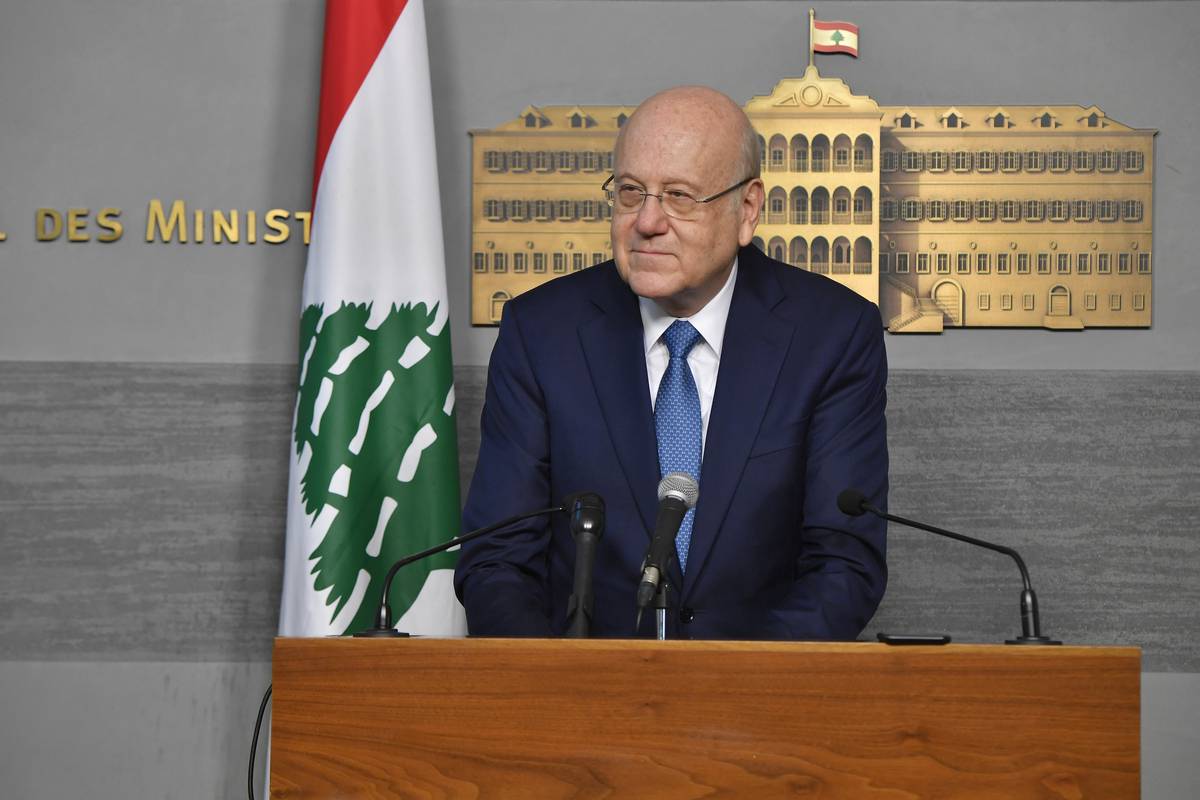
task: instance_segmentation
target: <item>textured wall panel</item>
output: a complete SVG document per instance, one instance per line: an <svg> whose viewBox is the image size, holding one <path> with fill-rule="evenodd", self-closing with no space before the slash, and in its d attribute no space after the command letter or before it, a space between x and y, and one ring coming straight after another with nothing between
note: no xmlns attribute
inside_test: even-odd
<svg viewBox="0 0 1200 800"><path fill-rule="evenodd" d="M0 658L12 660L266 660L277 617L293 368L278 366L89 365L9 362L0 389L0 544L8 562L0 573L0 600L9 611L0 621ZM1200 516L1200 373L898 371L890 379L891 507L894 512L1014 546L1026 557L1041 600L1046 632L1072 642L1134 644L1144 647L1146 669L1200 672L1200 648L1191 634L1200 627L1200 541L1195 520ZM890 544L891 582L883 607L867 631L939 631L965 641L995 641L1018 633L1018 572L1005 557L893 526ZM469 366L456 372L464 489L473 468L484 369Z"/></svg>

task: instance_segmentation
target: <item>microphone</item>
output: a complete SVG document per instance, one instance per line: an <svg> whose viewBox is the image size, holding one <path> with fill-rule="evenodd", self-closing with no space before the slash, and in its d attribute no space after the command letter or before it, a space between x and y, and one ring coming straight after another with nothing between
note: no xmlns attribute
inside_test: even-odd
<svg viewBox="0 0 1200 800"><path fill-rule="evenodd" d="M654 533L643 567L643 574L637 593L638 621L639 627L641 614L654 598L671 557L675 552L675 538L686 513L697 504L699 488L695 479L685 472L672 472L662 478L657 490L659 504Z"/></svg>
<svg viewBox="0 0 1200 800"><path fill-rule="evenodd" d="M455 537L450 540L402 558L395 562L386 574L382 585L377 613L374 627L354 633L354 637L408 637L408 633L396 631L393 627L390 606L388 602L392 581L400 568L526 519L566 511L581 497L586 496L582 492L565 497L562 505L555 506L513 516L488 526ZM601 511L604 502L596 495L590 495L600 501Z"/></svg>
<svg viewBox="0 0 1200 800"><path fill-rule="evenodd" d="M568 621L567 636L574 638L588 638L594 603L592 575L597 545L604 532L605 520L605 507L603 499L595 493L583 493L576 496L570 512L570 531L576 543L576 553L573 592L569 600L567 616Z"/></svg>
<svg viewBox="0 0 1200 800"><path fill-rule="evenodd" d="M1022 635L1013 640L1006 640L1006 644L1059 645L1060 641L1053 640L1041 633L1037 598L1032 586L1027 568L1021 556L1013 549L890 514L873 506L862 492L856 489L849 488L838 494L837 507L845 514L856 517L868 513L883 519L1005 554L1014 559L1021 573L1023 584L1020 605Z"/></svg>

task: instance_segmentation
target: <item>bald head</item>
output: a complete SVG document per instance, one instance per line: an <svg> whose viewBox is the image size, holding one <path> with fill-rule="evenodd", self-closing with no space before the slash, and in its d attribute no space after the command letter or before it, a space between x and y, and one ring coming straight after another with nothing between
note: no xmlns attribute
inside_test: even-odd
<svg viewBox="0 0 1200 800"><path fill-rule="evenodd" d="M672 317L689 317L705 306L726 283L731 273L738 248L750 244L764 198L764 187L759 178L758 138L742 109L727 96L706 87L689 86L667 90L646 100L623 126L614 149L614 183L627 202L614 206L611 229L617 271L637 296L653 300ZM681 207L680 199L698 201Z"/></svg>
<svg viewBox="0 0 1200 800"><path fill-rule="evenodd" d="M760 175L760 158L757 134L741 107L725 94L705 86L682 86L665 90L646 99L635 111L620 131L614 149L614 164L619 168L623 148L627 139L649 136L699 136L704 138L708 157L728 165L726 176L729 182Z"/></svg>

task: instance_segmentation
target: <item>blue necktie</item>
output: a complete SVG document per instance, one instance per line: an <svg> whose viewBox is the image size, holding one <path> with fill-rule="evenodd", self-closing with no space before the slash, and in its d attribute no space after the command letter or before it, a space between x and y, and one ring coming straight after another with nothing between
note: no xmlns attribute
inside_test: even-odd
<svg viewBox="0 0 1200 800"><path fill-rule="evenodd" d="M687 361L688 353L701 338L700 333L687 321L676 319L661 336L670 354L669 363L658 388L655 406L655 419L661 477L671 472L685 472L699 481L702 449L702 423L698 391ZM690 509L685 516L676 538L676 544L681 572L685 572L691 538L695 509Z"/></svg>

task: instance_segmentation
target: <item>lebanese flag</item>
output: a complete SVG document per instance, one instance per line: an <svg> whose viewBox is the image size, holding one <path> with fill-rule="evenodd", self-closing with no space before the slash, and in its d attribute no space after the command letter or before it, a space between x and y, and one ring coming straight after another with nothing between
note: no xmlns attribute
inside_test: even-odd
<svg viewBox="0 0 1200 800"><path fill-rule="evenodd" d="M328 0L326 16L311 233L300 314L299 373L291 444L284 582L279 631L284 637L351 634L373 625L385 573L397 559L453 537L460 531L458 461L444 250L423 0ZM389 600L397 627L415 634L465 635L465 617L452 589L453 551L411 565L397 573Z"/></svg>
<svg viewBox="0 0 1200 800"><path fill-rule="evenodd" d="M859 28L854 24L842 21L820 21L813 19L812 24L812 47L814 52L827 53L845 53L857 58L858 54L858 44Z"/></svg>

